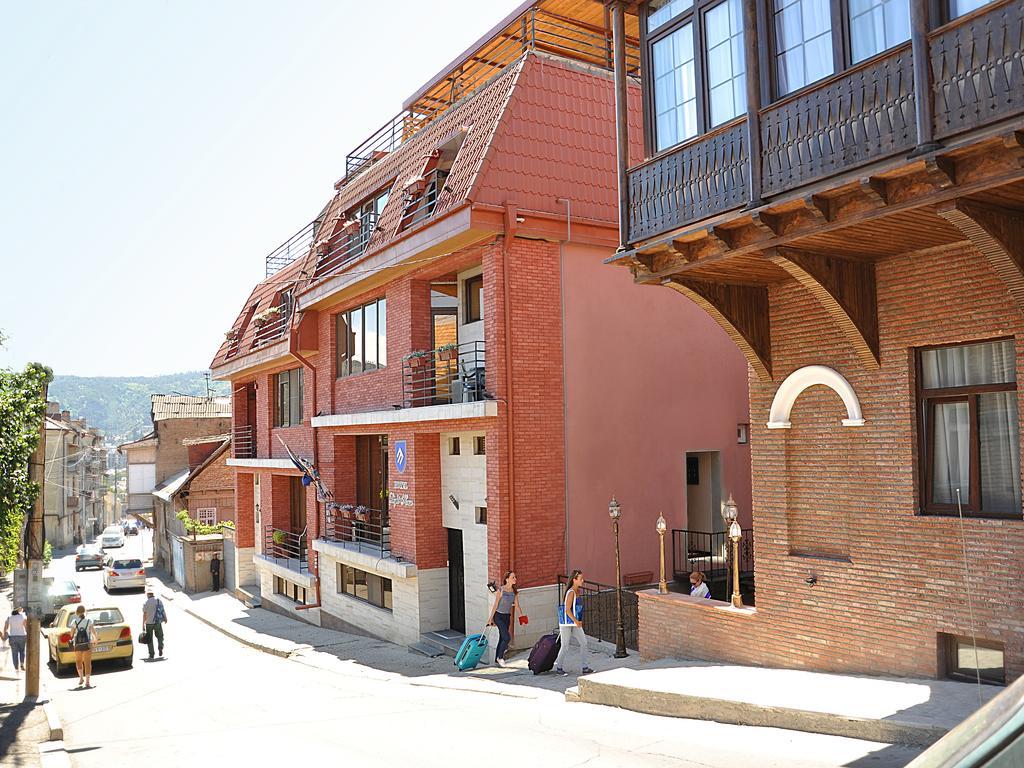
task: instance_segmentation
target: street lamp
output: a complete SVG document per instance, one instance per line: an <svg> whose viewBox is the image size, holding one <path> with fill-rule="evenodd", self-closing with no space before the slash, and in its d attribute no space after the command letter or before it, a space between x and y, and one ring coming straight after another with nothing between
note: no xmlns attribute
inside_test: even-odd
<svg viewBox="0 0 1024 768"><path fill-rule="evenodd" d="M662 514L660 514L656 524L657 531L660 539L660 570L659 593L663 595L669 593L665 572L665 543L664 539L667 528L666 522Z"/></svg>
<svg viewBox="0 0 1024 768"><path fill-rule="evenodd" d="M732 544L731 552L732 558L732 574L733 586L731 598L731 603L734 608L744 608L740 592L739 575L738 545L742 537L742 530L737 520L738 514L736 503L731 495L723 508L722 515L728 526L727 534Z"/></svg>
<svg viewBox="0 0 1024 768"><path fill-rule="evenodd" d="M613 524L615 548L616 574L616 650L614 654L614 658L624 658L628 656L625 645L625 639L622 606L622 587L619 540L619 521L621 514L621 508L614 495L609 505L609 514Z"/></svg>

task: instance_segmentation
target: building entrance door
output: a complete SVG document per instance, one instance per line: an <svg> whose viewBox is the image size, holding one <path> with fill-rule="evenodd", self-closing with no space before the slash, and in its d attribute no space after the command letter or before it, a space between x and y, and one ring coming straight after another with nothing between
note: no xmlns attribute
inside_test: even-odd
<svg viewBox="0 0 1024 768"><path fill-rule="evenodd" d="M465 633L466 629L465 618L465 592L463 546L463 537L461 529L447 529L448 543L449 595L450 629Z"/></svg>

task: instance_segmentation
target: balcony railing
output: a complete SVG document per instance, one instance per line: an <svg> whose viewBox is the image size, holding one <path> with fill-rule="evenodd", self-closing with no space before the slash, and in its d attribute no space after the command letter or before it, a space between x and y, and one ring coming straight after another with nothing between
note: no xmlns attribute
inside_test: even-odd
<svg viewBox="0 0 1024 768"><path fill-rule="evenodd" d="M295 260L308 254L318 227L317 222L313 221L306 225L270 253L266 258L266 277L269 277L287 266Z"/></svg>
<svg viewBox="0 0 1024 768"><path fill-rule="evenodd" d="M262 554L278 564L298 572L308 572L309 568L306 532L296 533L275 528L268 524L265 528Z"/></svg>
<svg viewBox="0 0 1024 768"><path fill-rule="evenodd" d="M676 580L685 582L692 571L699 571L704 574L714 597L718 599L727 599L726 588L731 566L731 543L725 532L711 532L680 529L673 529L672 536L673 575ZM752 529L743 529L739 545L739 562L740 578L745 600L753 594L754 554Z"/></svg>
<svg viewBox="0 0 1024 768"><path fill-rule="evenodd" d="M388 512L347 504L337 504L332 502L328 504L323 536L325 540L342 544L358 550L382 556L389 555L391 551L390 522Z"/></svg>
<svg viewBox="0 0 1024 768"><path fill-rule="evenodd" d="M388 156L420 130L443 114L454 104L481 90L528 51L540 51L584 62L611 70L613 62L611 36L594 28L537 8L532 8L481 46L475 53L440 83L427 91L413 106L394 117L346 156L345 175L337 184L339 188L379 161ZM634 43L627 45L627 72L635 76L639 71L639 51ZM443 84L443 97L439 89Z"/></svg>
<svg viewBox="0 0 1024 768"><path fill-rule="evenodd" d="M282 337L289 326L291 321L291 303L284 305L278 305L276 313L271 313L264 316L256 315L253 320L254 328L254 337L252 349L257 350L278 340Z"/></svg>
<svg viewBox="0 0 1024 768"><path fill-rule="evenodd" d="M882 159L909 154L918 144L911 45L907 43L760 109L760 189L751 190L746 122L745 118L662 153L629 171L629 241L636 243L746 205L752 199L769 198ZM1003 1L932 31L929 37L934 106L933 132L938 140L994 123L1024 112L1024 58L1020 54L1024 39L1024 3Z"/></svg>
<svg viewBox="0 0 1024 768"><path fill-rule="evenodd" d="M376 214L368 214L352 225L352 230L346 234L344 230L331 241L316 245L317 259L314 271L314 278L319 278L330 274L357 258L365 251L376 228L378 218Z"/></svg>
<svg viewBox="0 0 1024 768"><path fill-rule="evenodd" d="M255 431L253 425L241 425L233 428L232 433L232 441L233 457L240 459L249 459L256 458L256 452Z"/></svg>
<svg viewBox="0 0 1024 768"><path fill-rule="evenodd" d="M474 341L411 354L403 361L402 370L403 404L405 408L479 401L485 398L485 346L483 341Z"/></svg>

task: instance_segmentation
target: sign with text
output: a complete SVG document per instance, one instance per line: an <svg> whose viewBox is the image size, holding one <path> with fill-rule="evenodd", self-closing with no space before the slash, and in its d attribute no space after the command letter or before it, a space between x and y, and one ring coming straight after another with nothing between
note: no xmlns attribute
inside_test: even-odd
<svg viewBox="0 0 1024 768"><path fill-rule="evenodd" d="M404 473L407 465L407 440L399 440L394 442L394 454L396 470L400 473Z"/></svg>

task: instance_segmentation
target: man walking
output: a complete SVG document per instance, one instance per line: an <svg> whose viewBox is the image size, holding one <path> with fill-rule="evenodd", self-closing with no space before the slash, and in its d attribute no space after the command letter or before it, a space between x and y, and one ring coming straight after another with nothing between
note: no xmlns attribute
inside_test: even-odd
<svg viewBox="0 0 1024 768"><path fill-rule="evenodd" d="M154 648L153 639L155 633L158 644L159 657L164 657L164 639L163 624L167 622L167 616L162 601L156 598L153 591L149 590L147 594L147 599L143 607L143 616L146 634L146 642L150 661L154 658Z"/></svg>
<svg viewBox="0 0 1024 768"><path fill-rule="evenodd" d="M215 553L212 560L210 562L210 571L212 576L213 586L213 591L218 592L221 587L221 561L219 555Z"/></svg>

